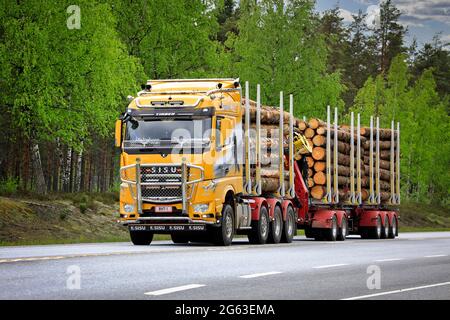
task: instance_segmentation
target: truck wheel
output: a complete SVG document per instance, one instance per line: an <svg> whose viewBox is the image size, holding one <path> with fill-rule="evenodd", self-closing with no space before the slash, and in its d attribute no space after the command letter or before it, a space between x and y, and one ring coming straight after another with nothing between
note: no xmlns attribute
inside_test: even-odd
<svg viewBox="0 0 450 320"><path fill-rule="evenodd" d="M342 241L344 241L345 240L347 235L348 235L348 224L347 219L344 215L342 218L341 225L341 226L339 229L339 234L337 240Z"/></svg>
<svg viewBox="0 0 450 320"><path fill-rule="evenodd" d="M233 207L229 204L224 204L222 211L221 226L214 231L214 244L222 246L228 246L232 243L234 231L234 212Z"/></svg>
<svg viewBox="0 0 450 320"><path fill-rule="evenodd" d="M189 241L189 239L187 235L179 234L171 234L171 238L174 243L177 244L187 244Z"/></svg>
<svg viewBox="0 0 450 320"><path fill-rule="evenodd" d="M283 224L282 212L279 206L276 206L274 210L274 219L270 224L270 228L268 238L268 243L274 243L276 244L280 242L282 234Z"/></svg>
<svg viewBox="0 0 450 320"><path fill-rule="evenodd" d="M379 239L381 238L382 230L382 225L381 218L379 215L377 218L377 222L376 226L369 229L369 238L372 239Z"/></svg>
<svg viewBox="0 0 450 320"><path fill-rule="evenodd" d="M305 227L304 231L305 233L305 237L308 238L314 238L314 233L311 227Z"/></svg>
<svg viewBox="0 0 450 320"><path fill-rule="evenodd" d="M394 239L396 237L397 231L397 222L395 216L394 216L392 220L392 223L389 229L389 237L390 239Z"/></svg>
<svg viewBox="0 0 450 320"><path fill-rule="evenodd" d="M264 244L267 242L269 231L269 218L267 209L264 205L260 209L260 216L258 221L252 221L252 228L249 234L248 235L249 242L253 244Z"/></svg>
<svg viewBox="0 0 450 320"><path fill-rule="evenodd" d="M130 231L130 236L131 240L134 245L148 245L152 242L153 238L153 233L145 231Z"/></svg>
<svg viewBox="0 0 450 320"><path fill-rule="evenodd" d="M331 227L330 229L326 229L325 234L325 239L328 241L336 241L338 236L338 230L337 219L335 215L334 214L331 220Z"/></svg>
<svg viewBox="0 0 450 320"><path fill-rule="evenodd" d="M295 235L296 234L297 226L295 219L295 213L292 207L290 205L287 210L286 217L284 224L281 240L284 243L290 243L292 242Z"/></svg>
<svg viewBox="0 0 450 320"><path fill-rule="evenodd" d="M389 230L390 228L389 223L389 219L387 215L385 215L384 224L384 225L381 230L381 239L385 239L389 237Z"/></svg>

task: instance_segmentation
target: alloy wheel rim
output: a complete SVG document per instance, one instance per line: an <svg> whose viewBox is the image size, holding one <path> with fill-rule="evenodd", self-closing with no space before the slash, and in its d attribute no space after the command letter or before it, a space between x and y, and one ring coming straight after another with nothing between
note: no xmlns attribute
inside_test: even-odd
<svg viewBox="0 0 450 320"><path fill-rule="evenodd" d="M343 222L342 230L342 234L344 238L345 237L347 233L347 223L345 219Z"/></svg>
<svg viewBox="0 0 450 320"><path fill-rule="evenodd" d="M291 214L289 214L288 219L288 234L291 235L293 234L293 219Z"/></svg>
<svg viewBox="0 0 450 320"><path fill-rule="evenodd" d="M275 219L274 224L275 222L275 235L278 236L281 232L281 224L280 219Z"/></svg>
<svg viewBox="0 0 450 320"><path fill-rule="evenodd" d="M382 228L381 223L381 219L378 218L377 221L377 235L380 236L381 234L381 226Z"/></svg>
<svg viewBox="0 0 450 320"><path fill-rule="evenodd" d="M261 218L261 233L263 237L265 237L267 233L267 219L265 215L262 215Z"/></svg>
<svg viewBox="0 0 450 320"><path fill-rule="evenodd" d="M332 231L333 237L336 237L337 235L337 227L336 220L333 220L333 224Z"/></svg>
<svg viewBox="0 0 450 320"><path fill-rule="evenodd" d="M226 231L226 235L228 238L231 237L232 231L232 220L230 215L228 215L227 214L225 223Z"/></svg>

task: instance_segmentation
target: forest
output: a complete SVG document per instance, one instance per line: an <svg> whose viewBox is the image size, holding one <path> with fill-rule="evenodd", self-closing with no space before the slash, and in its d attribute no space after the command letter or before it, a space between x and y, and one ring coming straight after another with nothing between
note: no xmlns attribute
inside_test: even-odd
<svg viewBox="0 0 450 320"><path fill-rule="evenodd" d="M240 77L241 82L261 83L262 102L267 105L277 105L278 91L294 94L295 116L324 118L327 105L339 108L341 121L347 121L351 111L360 113L364 125L368 125L370 115L380 116L381 126L388 127L392 119L401 123L401 161L402 199L448 205L450 184L450 132L449 127L450 97L450 44L442 42L438 33L431 42L419 46L416 41L406 44L408 29L398 21L402 14L390 0L381 3L379 24L367 26L365 14L359 11L350 23L344 22L339 13L339 6L319 14L315 9L315 1L308 0L78 0L75 7L70 1L32 0L21 1L0 0L0 194L28 193L89 192L117 191L119 187L118 177L119 159L113 140L114 122L127 105L127 95L134 95L147 79L171 78Z"/></svg>

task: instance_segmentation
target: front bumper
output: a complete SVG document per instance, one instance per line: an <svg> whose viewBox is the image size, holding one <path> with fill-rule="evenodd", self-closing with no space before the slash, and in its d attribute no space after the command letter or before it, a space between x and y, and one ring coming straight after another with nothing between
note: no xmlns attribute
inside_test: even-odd
<svg viewBox="0 0 450 320"><path fill-rule="evenodd" d="M151 232L163 234L169 234L175 232L203 232L207 231L209 227L218 225L219 224L214 222L203 220L195 220L185 217L142 217L135 220L122 221L121 224L128 227L129 230L135 232Z"/></svg>
<svg viewBox="0 0 450 320"><path fill-rule="evenodd" d="M202 167L186 163L184 157L181 164L141 164L139 157L134 164L128 165L120 168L120 174L121 182L127 184L131 195L134 201L139 215L143 213L143 203L164 204L171 204L182 203L181 209L183 214L187 214L187 205L192 196L192 192L195 185L204 180L204 170ZM175 173L143 174L143 170L153 168L170 167L180 170ZM148 192L149 188L154 191L159 191L167 194L146 195L142 193L145 188ZM131 170L135 172L127 175L126 170ZM134 181L129 177L135 177ZM175 191L179 190L179 194ZM197 171L196 174L192 171ZM169 193L170 189L173 192Z"/></svg>
<svg viewBox="0 0 450 320"><path fill-rule="evenodd" d="M133 220L121 220L120 223L125 226L127 226L133 224L165 224L170 223L187 224L191 224L193 225L198 224L202 224L213 225L218 223L216 222L204 220L196 220L186 217L140 217L140 218Z"/></svg>

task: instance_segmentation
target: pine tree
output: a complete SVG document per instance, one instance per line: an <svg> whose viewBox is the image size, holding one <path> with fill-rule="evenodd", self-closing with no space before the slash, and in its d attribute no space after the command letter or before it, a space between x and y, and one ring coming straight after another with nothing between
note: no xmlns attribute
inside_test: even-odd
<svg viewBox="0 0 450 320"><path fill-rule="evenodd" d="M379 69L381 73L385 74L388 70L392 59L399 54L405 52L405 48L403 46L403 39L406 32L405 28L400 24L398 22L401 13L390 0L380 2L380 24L378 28L376 28L374 33L376 38L379 52Z"/></svg>
<svg viewBox="0 0 450 320"><path fill-rule="evenodd" d="M442 98L449 94L450 90L450 51L446 49L450 46L443 44L439 36L437 34L431 43L426 43L418 53L412 67L414 76L417 77L426 69L432 68L434 77L435 77L438 91Z"/></svg>
<svg viewBox="0 0 450 320"><path fill-rule="evenodd" d="M353 20L349 26L348 44L345 48L345 55L343 59L344 68L343 79L347 87L347 90L344 94L344 100L347 107L352 105L357 92L361 88L362 88L369 76L376 76L376 56L373 49L373 44L370 40L369 35L369 30L365 22L366 14L363 14L360 9L357 15L353 15Z"/></svg>

